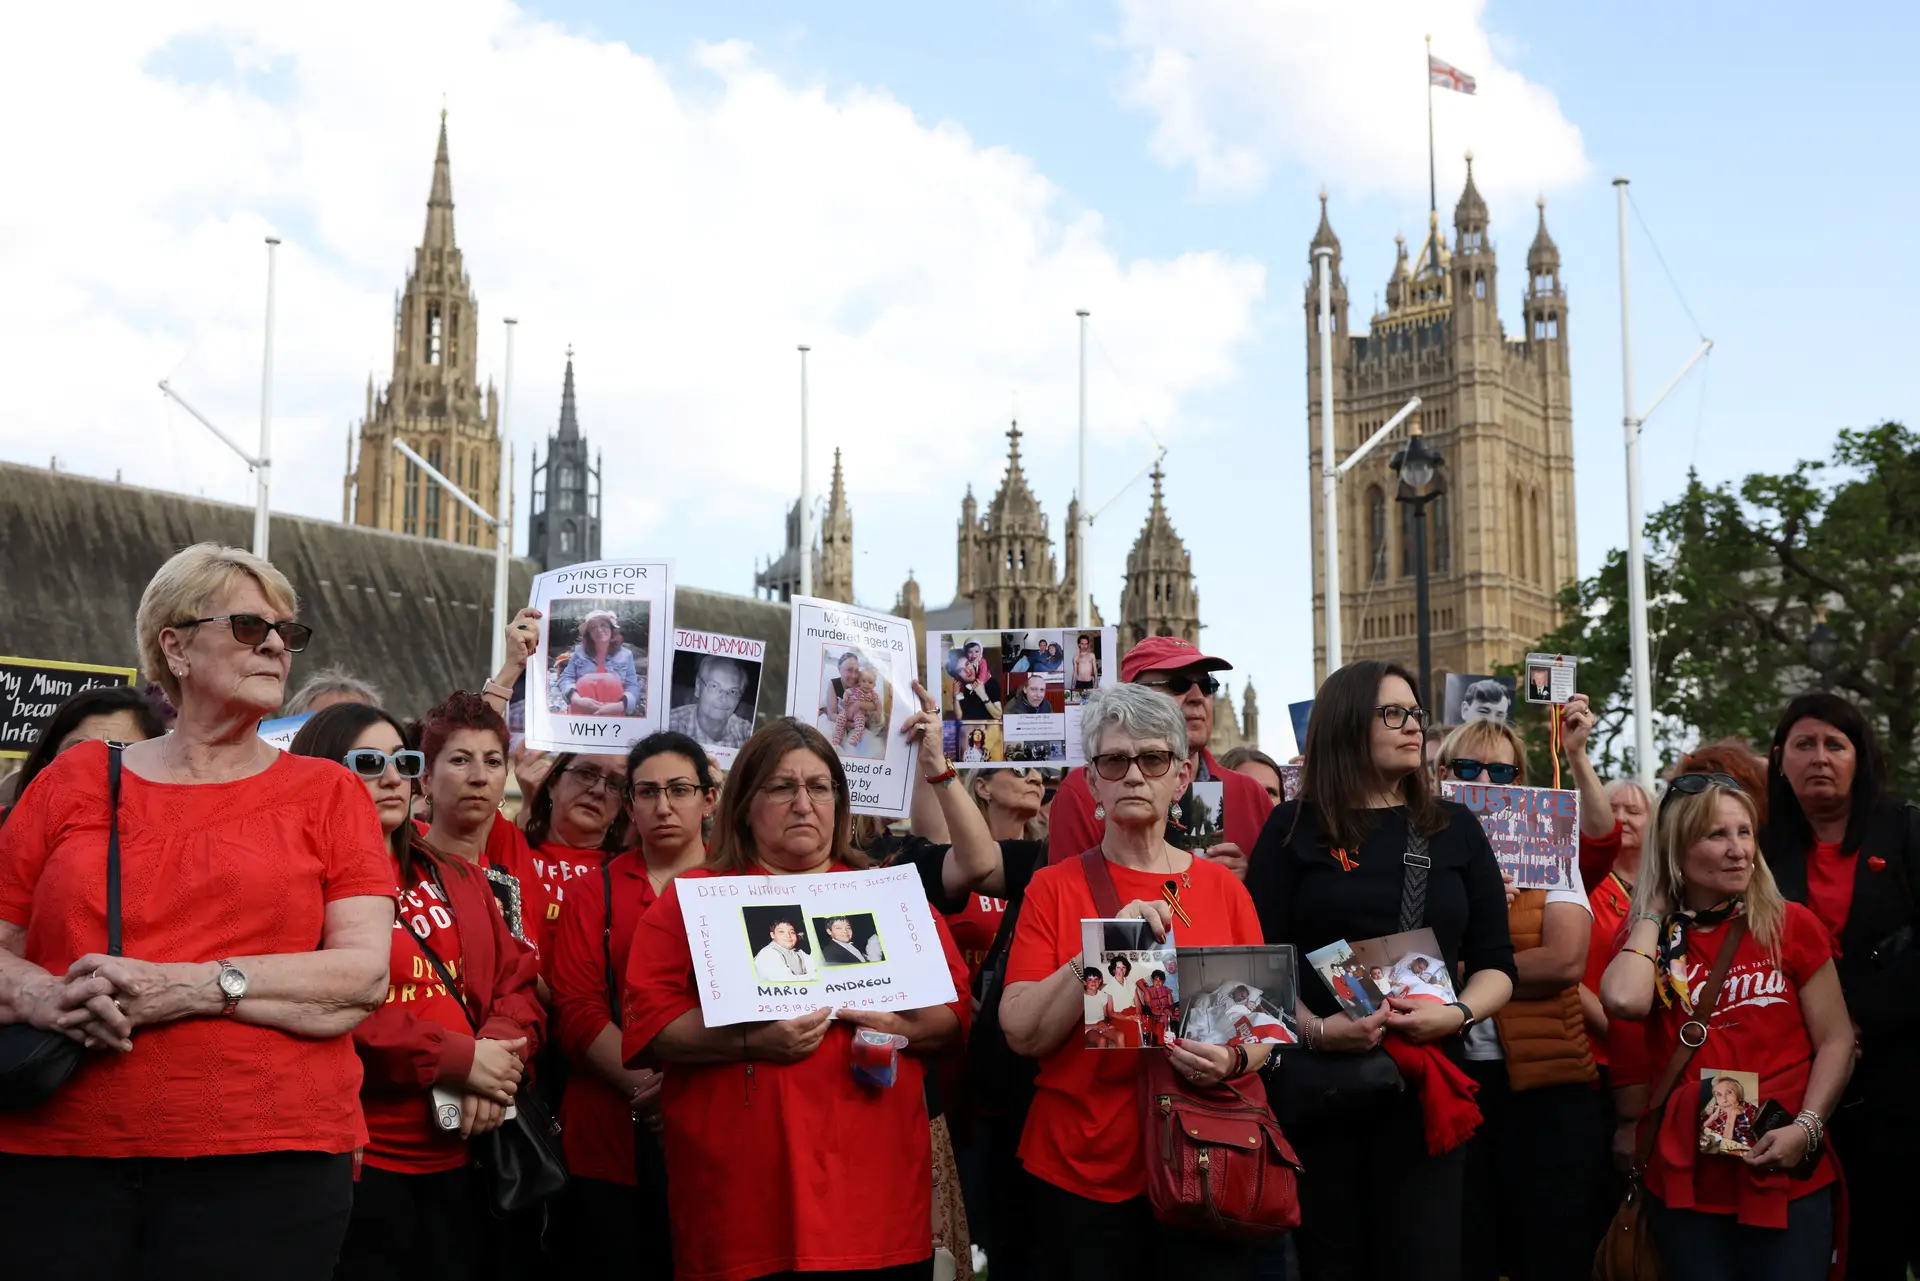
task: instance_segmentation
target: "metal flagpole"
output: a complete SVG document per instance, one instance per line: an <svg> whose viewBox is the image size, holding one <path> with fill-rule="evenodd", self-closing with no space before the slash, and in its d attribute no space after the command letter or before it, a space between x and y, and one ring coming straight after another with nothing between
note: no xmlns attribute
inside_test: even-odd
<svg viewBox="0 0 1920 1281"><path fill-rule="evenodd" d="M1337 479L1333 409L1333 329L1331 317L1331 246L1322 246L1313 252L1317 262L1319 299L1321 402L1321 459L1323 547L1325 670L1329 675L1342 664L1341 608L1336 493Z"/></svg>
<svg viewBox="0 0 1920 1281"><path fill-rule="evenodd" d="M1091 626L1090 600L1087 585L1088 578L1086 530L1091 521L1088 467L1087 325L1090 312L1083 309L1076 312L1079 322L1079 429L1078 486L1079 514L1074 532L1076 575L1076 624L1082 628Z"/></svg>
<svg viewBox="0 0 1920 1281"><path fill-rule="evenodd" d="M1635 730L1635 775L1650 795L1654 784L1650 659L1643 543L1641 483L1639 461L1639 424L1634 415L1634 388L1631 342L1627 208L1629 179L1622 175L1613 179L1617 194L1622 344L1623 428L1625 444L1628 516L1628 561L1631 681Z"/></svg>
<svg viewBox="0 0 1920 1281"><path fill-rule="evenodd" d="M808 360L809 346L800 344L800 386L801 518L799 556L800 594L807 597L813 594L812 568L813 522L811 503L808 410Z"/></svg>
<svg viewBox="0 0 1920 1281"><path fill-rule="evenodd" d="M1433 273L1438 276L1440 268L1438 255L1437 206L1432 85L1433 78L1431 52L1431 34L1425 37L1427 62L1423 70L1425 80L1429 135L1430 221L1430 262Z"/></svg>
<svg viewBox="0 0 1920 1281"><path fill-rule="evenodd" d="M512 498L510 425L514 338L517 330L517 318L507 317L505 321L505 357L500 417L498 496L495 509L499 516L494 528L496 543L493 610L494 620L491 654L491 673L500 672L505 660L505 627L510 616L508 602L509 575L512 535L511 502Z"/></svg>
<svg viewBox="0 0 1920 1281"><path fill-rule="evenodd" d="M281 240L270 236L266 238L268 261L259 451L256 467L256 505L252 552L264 559L269 556L270 524L269 498L271 463L270 458L276 252Z"/></svg>

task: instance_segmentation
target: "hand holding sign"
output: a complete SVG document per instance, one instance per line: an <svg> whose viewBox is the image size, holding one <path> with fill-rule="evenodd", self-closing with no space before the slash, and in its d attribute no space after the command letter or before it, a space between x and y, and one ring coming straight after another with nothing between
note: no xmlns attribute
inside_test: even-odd
<svg viewBox="0 0 1920 1281"><path fill-rule="evenodd" d="M811 1013L791 1019L763 1024L750 1029L745 1035L744 1043L750 1059L761 1059L777 1063L796 1063L809 1057L822 1043L833 1014L832 1008L823 1007Z"/></svg>

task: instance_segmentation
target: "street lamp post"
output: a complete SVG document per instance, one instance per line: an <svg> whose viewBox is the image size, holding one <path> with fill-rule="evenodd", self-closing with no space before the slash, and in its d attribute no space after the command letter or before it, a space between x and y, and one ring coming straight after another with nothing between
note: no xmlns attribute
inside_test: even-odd
<svg viewBox="0 0 1920 1281"><path fill-rule="evenodd" d="M1418 421L1411 426L1409 443L1393 456L1390 465L1400 480L1395 502L1411 506L1414 519L1414 547L1418 648L1419 697L1423 708L1432 709L1429 595L1429 571L1426 546L1426 506L1446 492L1441 454L1425 444Z"/></svg>
<svg viewBox="0 0 1920 1281"><path fill-rule="evenodd" d="M1805 643L1809 658L1819 675L1820 687L1824 690L1831 688L1831 669L1837 654L1839 638L1826 621L1826 612L1823 607L1815 610L1815 621L1806 638Z"/></svg>

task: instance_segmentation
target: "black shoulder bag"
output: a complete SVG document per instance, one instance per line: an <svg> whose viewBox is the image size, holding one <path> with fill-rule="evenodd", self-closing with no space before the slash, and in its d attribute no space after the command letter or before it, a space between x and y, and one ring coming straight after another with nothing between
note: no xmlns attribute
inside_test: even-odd
<svg viewBox="0 0 1920 1281"><path fill-rule="evenodd" d="M60 1032L38 1028L22 1021L0 1025L0 1113L29 1111L41 1105L66 1083L78 1066L84 1053L81 1043ZM109 745L109 831L106 896L107 954L122 956L121 915L121 866L118 815L123 751L118 745Z"/></svg>
<svg viewBox="0 0 1920 1281"><path fill-rule="evenodd" d="M975 982L979 1001L967 1042L967 1084L974 1097L984 1108L1004 1116L1024 1115L1035 1094L1039 1062L1012 1052L1000 1023L1000 1006L1004 995L1006 971L1025 896L1010 901ZM1044 848L1036 857L1045 859Z"/></svg>
<svg viewBox="0 0 1920 1281"><path fill-rule="evenodd" d="M1359 1054L1315 1049L1301 1045L1283 1047L1270 1056L1265 1072L1276 1117L1285 1130L1323 1130L1373 1115L1385 1103L1404 1091L1405 1083L1389 1052L1379 1046ZM1428 879L1432 865L1428 836L1410 824L1397 933L1419 929L1424 923Z"/></svg>
<svg viewBox="0 0 1920 1281"><path fill-rule="evenodd" d="M504 1216L537 1207L561 1192L569 1181L565 1164L555 1144L559 1128L532 1090L517 1092L514 1103L515 1115L496 1129L469 1140L469 1162L488 1179L490 1204L496 1214ZM457 1000L477 1037L481 1027L464 992L427 940L416 931L404 913L399 917L450 994ZM441 885L441 896L450 915L454 912L452 900Z"/></svg>

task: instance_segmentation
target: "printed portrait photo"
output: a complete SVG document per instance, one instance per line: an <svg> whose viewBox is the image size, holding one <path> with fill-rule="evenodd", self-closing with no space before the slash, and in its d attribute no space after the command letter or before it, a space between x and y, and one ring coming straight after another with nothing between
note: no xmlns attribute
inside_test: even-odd
<svg viewBox="0 0 1920 1281"><path fill-rule="evenodd" d="M680 650L673 655L667 729L687 735L708 748L738 749L752 736L762 664L752 660Z"/></svg>
<svg viewBox="0 0 1920 1281"><path fill-rule="evenodd" d="M1144 921L1083 921L1083 956L1089 961L1083 973L1083 1042L1089 1049L1137 1049L1163 1046L1179 1017L1178 957L1171 936L1164 942L1155 940Z"/></svg>
<svg viewBox="0 0 1920 1281"><path fill-rule="evenodd" d="M944 749L949 760L961 765L974 765L1006 760L1001 724L997 721L967 722L949 720L943 722Z"/></svg>
<svg viewBox="0 0 1920 1281"><path fill-rule="evenodd" d="M552 667L548 704L550 712L575 716L635 717L646 715L650 602L606 597L566 597L550 600L546 619L548 656Z"/></svg>
<svg viewBox="0 0 1920 1281"><path fill-rule="evenodd" d="M999 657L1000 637L994 633L958 633L952 635L942 663L941 704L943 718L949 721L982 721L999 718L1001 712L1002 692Z"/></svg>
<svg viewBox="0 0 1920 1281"><path fill-rule="evenodd" d="M1514 700L1514 691L1511 679L1491 676L1450 673L1446 677L1445 694L1442 708L1444 723L1456 725L1476 720L1488 720L1503 724L1510 722Z"/></svg>
<svg viewBox="0 0 1920 1281"><path fill-rule="evenodd" d="M1008 676L1010 695L1003 708L1005 716L1058 714L1065 710L1065 693L1063 681L1059 675L1039 672Z"/></svg>
<svg viewBox="0 0 1920 1281"><path fill-rule="evenodd" d="M811 982L819 976L819 964L812 952L805 924L805 913L799 904L785 905L752 905L741 908L747 946L752 957L755 975L759 982L770 984Z"/></svg>
<svg viewBox="0 0 1920 1281"><path fill-rule="evenodd" d="M874 915L870 913L855 913L847 915L817 916L813 918L814 932L820 943L820 961L827 968L871 964L884 961L886 957Z"/></svg>
<svg viewBox="0 0 1920 1281"><path fill-rule="evenodd" d="M1378 990L1389 997L1449 1004L1457 999L1451 976L1441 956L1436 936L1431 927L1352 943L1352 961Z"/></svg>
<svg viewBox="0 0 1920 1281"><path fill-rule="evenodd" d="M1297 997L1296 953L1290 945L1252 947L1183 948L1179 955L1185 1000L1177 1037L1215 1044L1297 1044L1299 1039L1294 1010Z"/></svg>
<svg viewBox="0 0 1920 1281"><path fill-rule="evenodd" d="M857 647L829 645L823 647L819 673L820 689L817 726L843 757L879 760L886 756L890 706L887 680L891 659Z"/></svg>
<svg viewBox="0 0 1920 1281"><path fill-rule="evenodd" d="M1168 840L1177 847L1201 853L1225 840L1224 783L1219 779L1193 781L1181 798L1179 820L1169 820Z"/></svg>
<svg viewBox="0 0 1920 1281"><path fill-rule="evenodd" d="M1379 1010L1385 1004L1385 993L1368 968L1356 959L1353 947L1344 940L1336 941L1307 955L1308 963L1326 984L1344 1011L1355 1019L1364 1019Z"/></svg>
<svg viewBox="0 0 1920 1281"><path fill-rule="evenodd" d="M1076 705L1085 701L1086 697L1098 688L1102 673L1104 660L1101 650L1102 637L1100 631L1063 632L1063 646L1065 653L1067 702Z"/></svg>
<svg viewBox="0 0 1920 1281"><path fill-rule="evenodd" d="M1737 1155L1748 1152L1759 1138L1754 1126L1761 1110L1759 1078L1756 1073L1713 1068L1701 1070L1698 1095L1700 1124L1698 1150L1706 1154Z"/></svg>

